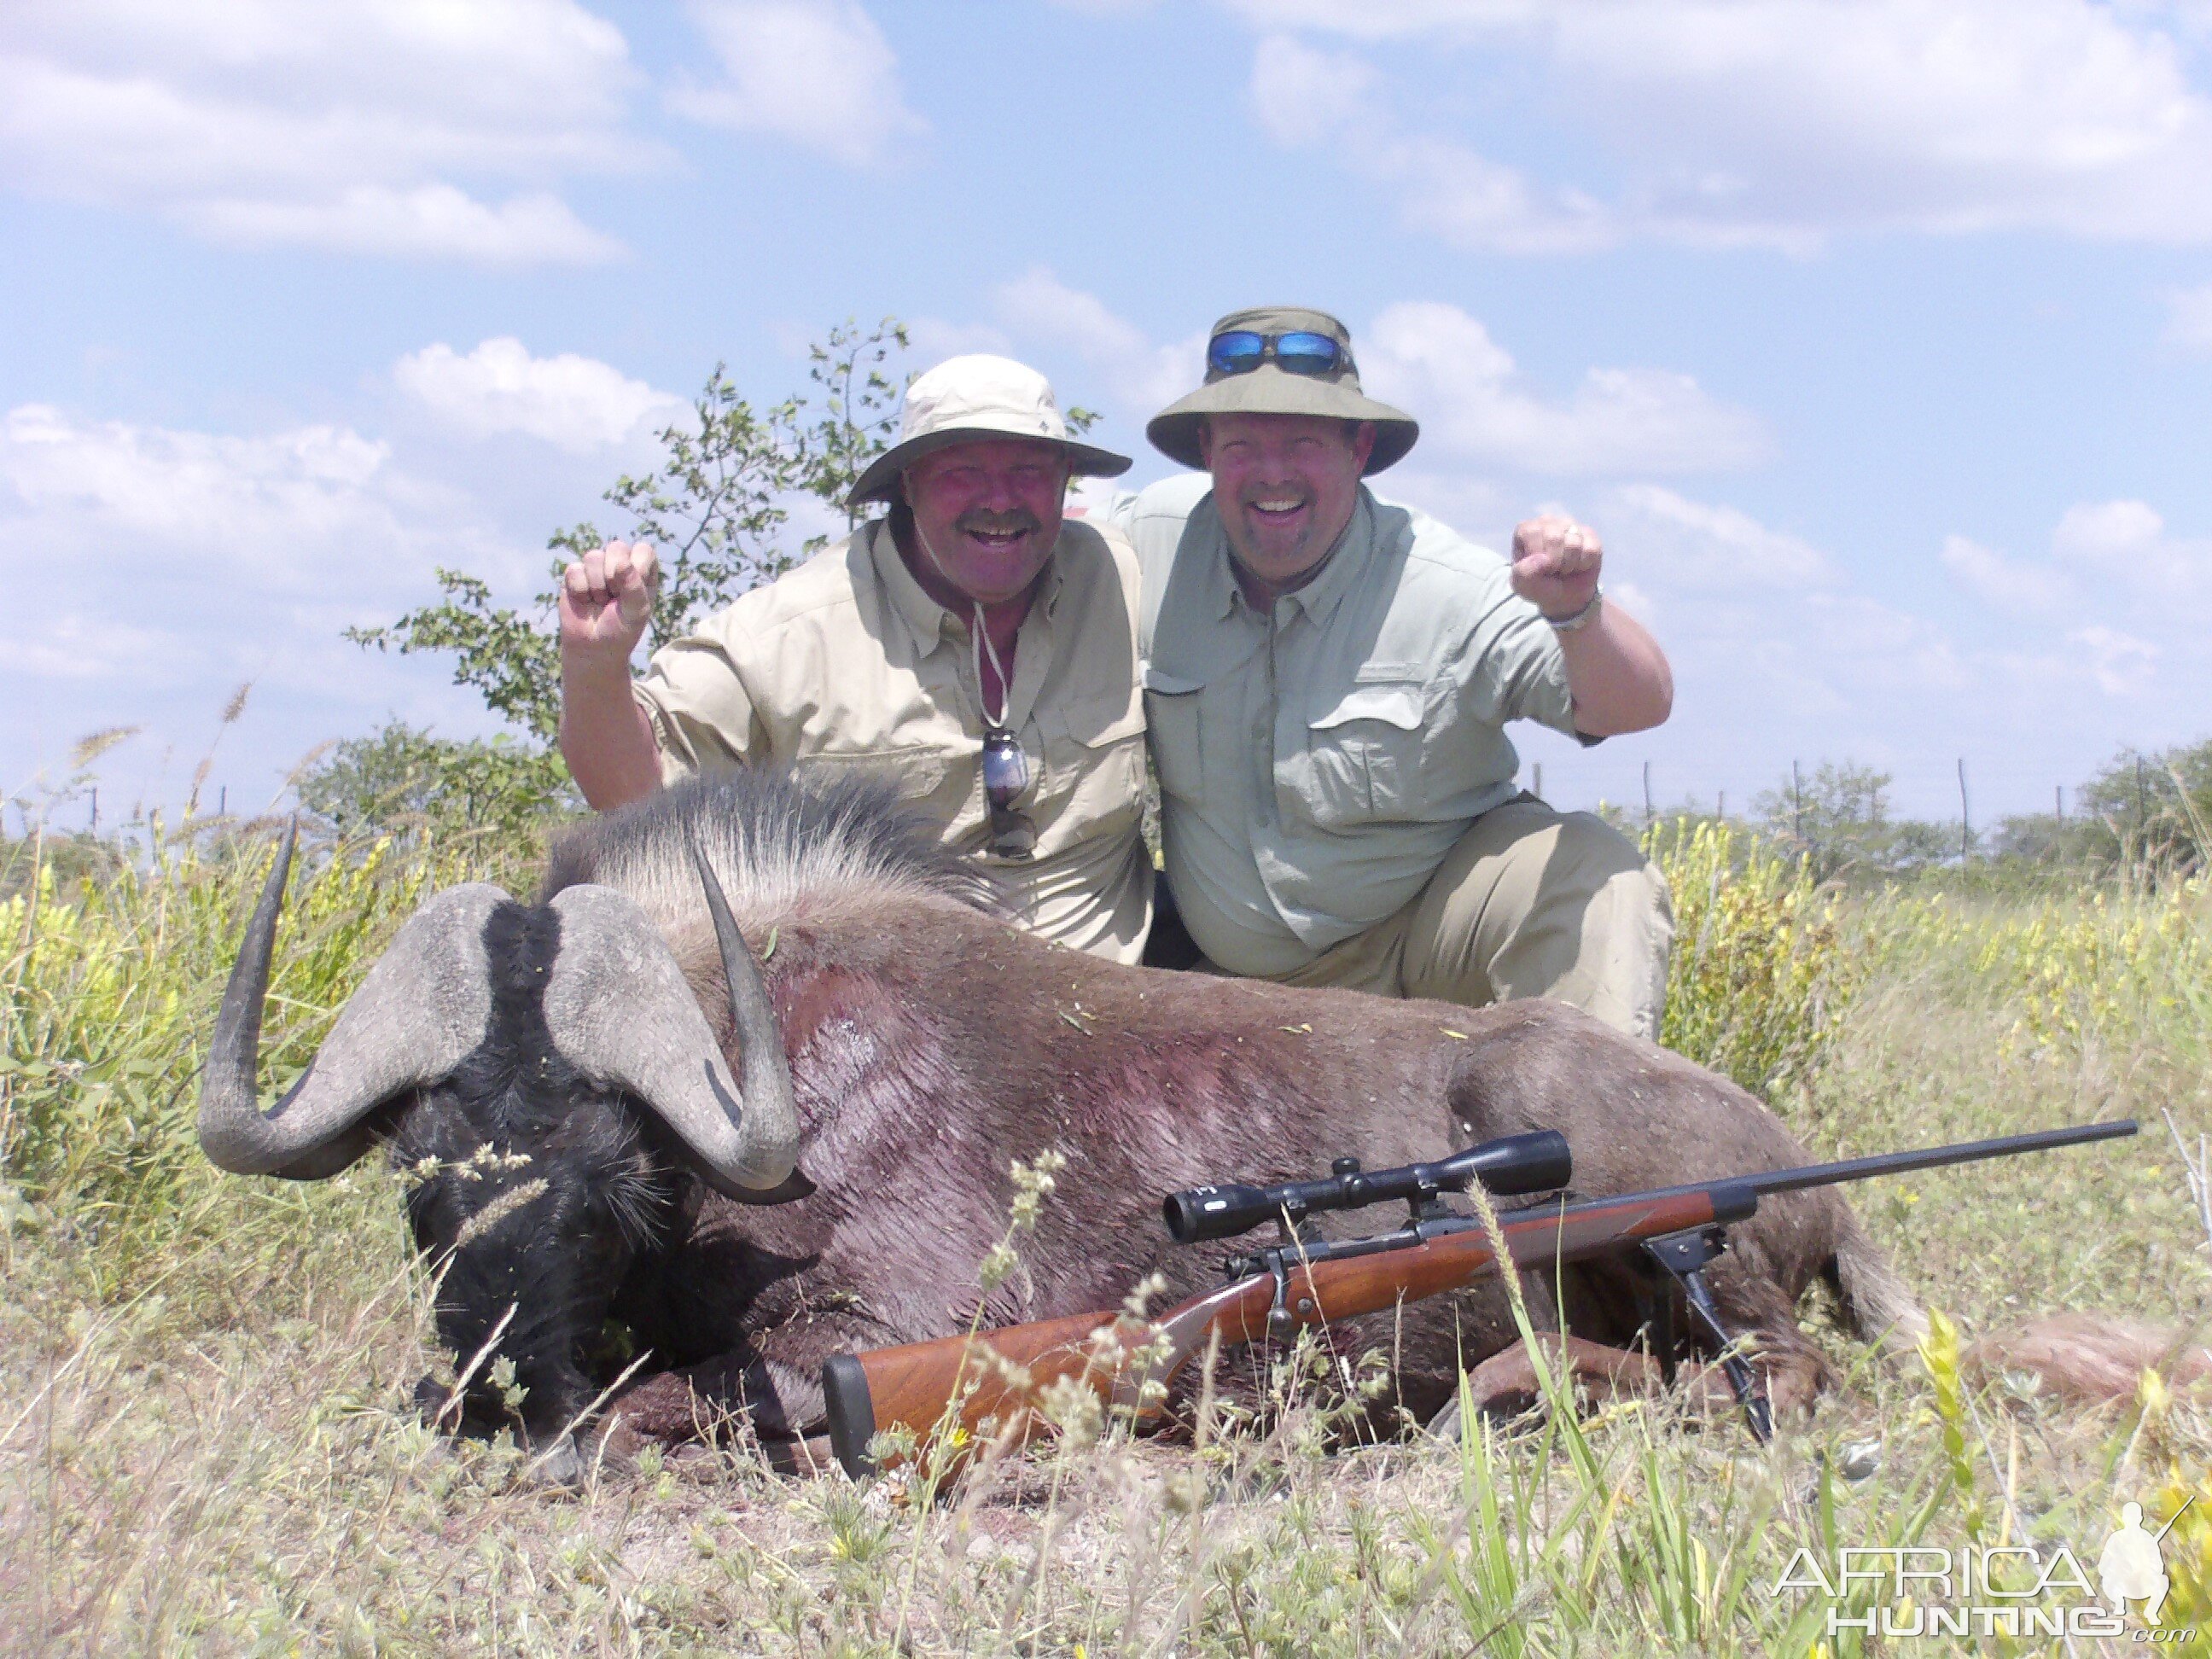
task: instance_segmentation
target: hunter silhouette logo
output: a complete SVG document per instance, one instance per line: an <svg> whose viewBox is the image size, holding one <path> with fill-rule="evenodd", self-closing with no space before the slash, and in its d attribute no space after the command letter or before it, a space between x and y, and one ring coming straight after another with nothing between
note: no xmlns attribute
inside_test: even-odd
<svg viewBox="0 0 2212 1659"><path fill-rule="evenodd" d="M2104 1600L2114 1612L2124 1615L2128 1601L2142 1599L2144 1623L2156 1626L2170 1586L2160 1547L2164 1538L2195 1500L2193 1494L2154 1535L2143 1528L2142 1505L2130 1502L2123 1506L2122 1524L2106 1541L2099 1557L2098 1575Z"/></svg>

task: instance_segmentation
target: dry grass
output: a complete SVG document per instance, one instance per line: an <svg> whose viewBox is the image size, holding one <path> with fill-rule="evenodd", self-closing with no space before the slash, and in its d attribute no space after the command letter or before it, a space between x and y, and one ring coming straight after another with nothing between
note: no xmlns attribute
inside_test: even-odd
<svg viewBox="0 0 2212 1659"><path fill-rule="evenodd" d="M536 1486L512 1448L439 1442L407 1405L414 1379L439 1364L390 1179L368 1168L317 1188L215 1178L190 1152L184 1101L252 860L219 849L179 857L161 879L0 908L7 1048L0 1096L6 1287L0 1320L0 1649L29 1652L653 1653L680 1652L1752 1654L1808 1651L1826 1630L1822 1599L1768 1593L1797 1547L2032 1540L2093 1555L2128 1498L2169 1513L2189 1488L2212 1511L2212 1420L2203 1402L2148 1385L2135 1404L2099 1413L2066 1407L2002 1380L1977 1396L1947 1358L1883 1359L1828 1332L1850 1384L1820 1415L1762 1450L1734 1423L1662 1401L1442 1443L1328 1450L1324 1412L1297 1406L1263 1437L1216 1436L1197 1449L1108 1440L995 1464L933 1504L893 1485L779 1479L741 1447L606 1469L576 1495ZM2174 887L2106 901L1868 899L1833 919L1856 987L1845 1008L1823 1004L1825 1064L1782 1067L1779 1103L1822 1156L2133 1113L2156 1138L1861 1188L1860 1210L1915 1283L1971 1337L2057 1308L2100 1307L2187 1323L2212 1316L2212 1261L2186 1168L2159 1114L2194 1138L2212 1127L2206 895ZM276 1072L295 1065L427 872L392 858L333 866L301 899L271 1039ZM2166 1553L2197 1618L2212 1607L2212 1525L2185 1518ZM1761 902L1711 884L1741 931L1707 930L1706 953L1757 950ZM1753 1059L1781 1052L1771 1020L1735 1022Z"/></svg>

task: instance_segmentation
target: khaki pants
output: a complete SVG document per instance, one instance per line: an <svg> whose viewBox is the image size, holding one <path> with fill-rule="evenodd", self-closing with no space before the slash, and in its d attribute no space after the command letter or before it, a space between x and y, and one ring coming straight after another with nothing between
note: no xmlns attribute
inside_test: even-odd
<svg viewBox="0 0 2212 1659"><path fill-rule="evenodd" d="M1443 859L1426 887L1401 910L1363 933L1344 940L1285 979L1288 983L1344 987L1397 997L1438 999L1472 1006L1544 996L1576 1006L1619 1030L1654 1040L1659 1036L1674 926L1670 898L1663 877L1626 838L1592 813L1560 813L1526 793L1478 818Z"/></svg>

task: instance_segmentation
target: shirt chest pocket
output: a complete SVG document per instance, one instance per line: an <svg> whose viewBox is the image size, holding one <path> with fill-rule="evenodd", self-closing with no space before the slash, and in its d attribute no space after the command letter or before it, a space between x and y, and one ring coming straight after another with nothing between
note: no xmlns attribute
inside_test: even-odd
<svg viewBox="0 0 2212 1659"><path fill-rule="evenodd" d="M951 823L963 806L973 770L972 762L964 771L955 768L955 757L939 748L916 745L860 751L819 753L799 756L793 764L799 775L827 785L845 779L864 779L895 787L902 802L914 808L940 828Z"/></svg>
<svg viewBox="0 0 2212 1659"><path fill-rule="evenodd" d="M1304 792L1318 823L1336 825L1407 817L1419 805L1419 765L1426 708L1424 684L1411 680L1361 684L1310 719L1304 761L1308 775Z"/></svg>
<svg viewBox="0 0 2212 1659"><path fill-rule="evenodd" d="M1038 717L1046 742L1042 777L1036 793L1040 810L1054 815L1071 809L1079 814L1081 836L1123 833L1138 822L1142 811L1146 723L1144 702L1133 689L1108 698Z"/></svg>
<svg viewBox="0 0 2212 1659"><path fill-rule="evenodd" d="M1202 728L1200 708L1206 681L1147 667L1144 678L1146 716L1149 746L1164 793L1188 800L1200 799L1203 790Z"/></svg>

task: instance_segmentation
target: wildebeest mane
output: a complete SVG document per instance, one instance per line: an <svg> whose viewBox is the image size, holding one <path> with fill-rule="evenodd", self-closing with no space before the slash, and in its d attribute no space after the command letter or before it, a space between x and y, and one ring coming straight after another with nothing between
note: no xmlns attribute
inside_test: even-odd
<svg viewBox="0 0 2212 1659"><path fill-rule="evenodd" d="M743 921L766 922L829 901L842 903L895 895L937 897L989 912L999 908L997 890L982 868L944 847L924 822L905 808L893 784L866 774L801 779L785 768L726 769L672 786L621 809L574 826L552 842L541 903L568 887L591 882L624 890L662 923L699 916L702 902L691 861L693 845L711 864L735 915Z"/></svg>

